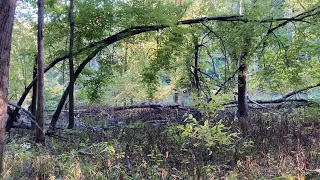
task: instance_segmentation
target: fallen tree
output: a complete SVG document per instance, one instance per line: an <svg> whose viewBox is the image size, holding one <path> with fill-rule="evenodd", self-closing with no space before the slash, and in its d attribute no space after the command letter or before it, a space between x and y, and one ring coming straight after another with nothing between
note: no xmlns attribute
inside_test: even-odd
<svg viewBox="0 0 320 180"><path fill-rule="evenodd" d="M36 123L36 118L32 113L20 106L15 103L11 102L8 102L8 111L7 111L9 116L9 118L11 114L15 112L11 110L10 106L14 107L19 110L17 111L19 112L27 117L30 121L31 122L35 124L37 128L41 130L41 129L37 122ZM14 127L16 128L25 128L23 127ZM30 123L30 127L27 127L31 129L31 125ZM13 127L15 126L11 126Z"/></svg>
<svg viewBox="0 0 320 180"><path fill-rule="evenodd" d="M281 108L282 104L285 103L299 103L298 107L305 106L309 106L315 103L307 99L295 99L297 98L292 99L291 97L293 96L309 90L320 86L320 83L317 83L317 84L309 86L296 90L289 92L284 95L280 98L272 100L253 100L249 97L247 97L248 101L248 103L254 104L262 108L269 109L271 108L269 107L263 106L266 104L274 104L270 106L272 106L277 109ZM232 101L230 102L225 104L226 107L232 107L236 105L237 103L237 101Z"/></svg>

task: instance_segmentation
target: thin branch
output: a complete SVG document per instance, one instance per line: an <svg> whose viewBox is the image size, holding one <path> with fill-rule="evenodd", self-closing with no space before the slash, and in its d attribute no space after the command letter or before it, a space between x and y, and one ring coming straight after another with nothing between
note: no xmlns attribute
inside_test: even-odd
<svg viewBox="0 0 320 180"><path fill-rule="evenodd" d="M210 75L200 70L200 68L196 68L195 66L191 65L193 68L202 74L203 74L213 80L215 80L214 77L213 77ZM220 84L219 87L221 87Z"/></svg>
<svg viewBox="0 0 320 180"><path fill-rule="evenodd" d="M286 99L296 94L306 91L310 89L315 88L320 86L320 81L318 84L310 86L297 90L293 91L288 93L283 96L283 99Z"/></svg>
<svg viewBox="0 0 320 180"><path fill-rule="evenodd" d="M209 33L215 34L213 35L215 36L219 39L221 44L223 48L222 51L224 55L225 59L227 59L226 56L226 48L225 43L222 37L220 36L209 27L209 26L202 22L201 24L206 27L209 31Z"/></svg>
<svg viewBox="0 0 320 180"><path fill-rule="evenodd" d="M218 73L217 75L214 59L213 57L210 53L209 50L207 50L207 55L209 56L211 60L214 73L214 74L218 79L219 77ZM226 62L226 59L225 60Z"/></svg>
<svg viewBox="0 0 320 180"><path fill-rule="evenodd" d="M257 100L253 102L253 101L249 99L251 101L254 103L263 104L279 103L290 102L296 102L309 103L309 101L305 99L287 99L290 98L292 96L300 93L320 86L320 83L318 83L318 84L306 87L298 90L292 91L286 94L281 98L272 100ZM226 104L224 105L237 104L237 101L232 101Z"/></svg>
<svg viewBox="0 0 320 180"><path fill-rule="evenodd" d="M225 86L229 81L235 77L235 76L239 71L240 66L233 74L232 76L231 76L226 80L225 81L218 90L215 94L216 95L218 95L220 91L221 91L224 86L225 88Z"/></svg>

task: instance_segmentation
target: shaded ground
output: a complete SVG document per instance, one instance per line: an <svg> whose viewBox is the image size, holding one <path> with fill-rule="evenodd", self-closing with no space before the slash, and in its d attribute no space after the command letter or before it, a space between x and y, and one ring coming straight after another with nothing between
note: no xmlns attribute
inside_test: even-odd
<svg viewBox="0 0 320 180"><path fill-rule="evenodd" d="M31 162L27 160L19 163L26 167L20 173L28 177L33 177L38 175L47 176L63 177L72 172L62 169L66 166L72 166L72 164L66 165L66 161L62 161L58 159L65 156L78 163L83 174L78 177L73 174L73 179L97 179L100 172L101 177L112 179L120 177L124 179L159 179L163 178L176 179L265 179L270 179L281 176L303 177L307 172L320 168L320 135L319 110L314 108L298 108L283 112L272 112L264 110L255 110L251 112L249 118L238 120L234 115L233 110L221 112L209 120L213 128L220 120L225 126L230 127L230 131L239 133L237 138L233 138L231 145L216 144L208 149L201 140L188 137L184 138L180 131L174 127L178 124L186 124L185 120L192 111L186 109L156 108L146 108L130 109L114 111L109 107L100 106L98 107L83 107L77 110L77 130L60 130L53 136L48 136L45 150L40 151L48 155L49 166L44 173ZM67 119L67 112L63 112L59 121L59 127L66 127ZM27 139L22 142L17 142L30 146L35 158L39 152ZM8 145L9 149L14 147L17 143L12 141L20 141L13 138ZM9 157L8 161L14 168L16 162ZM16 135L21 134L21 130L14 130ZM24 131L24 136L31 135L29 131ZM85 170L90 167L96 167L93 171ZM57 171L52 172L51 167ZM110 148L115 150L111 153ZM76 168L71 171L76 172Z"/></svg>
<svg viewBox="0 0 320 180"><path fill-rule="evenodd" d="M120 122L122 125L126 125L138 122L144 122L152 124L161 124L171 122L182 122L191 114L198 119L200 118L201 114L200 112L192 108L185 107L181 107L176 105L169 106L153 105L146 105L142 106L133 106L119 107L101 106L79 107L75 112L75 127L92 126L107 126L113 124L115 125ZM57 127L63 128L67 128L68 118L68 110L62 111L57 124ZM53 112L48 112L48 122L52 116Z"/></svg>

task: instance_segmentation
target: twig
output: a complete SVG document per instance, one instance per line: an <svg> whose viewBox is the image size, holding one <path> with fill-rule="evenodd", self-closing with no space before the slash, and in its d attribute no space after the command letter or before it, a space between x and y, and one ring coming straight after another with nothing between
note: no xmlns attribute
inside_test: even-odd
<svg viewBox="0 0 320 180"><path fill-rule="evenodd" d="M93 156L93 154L88 152L80 151L78 151L79 156L80 155L89 156Z"/></svg>
<svg viewBox="0 0 320 180"><path fill-rule="evenodd" d="M206 75L208 77L213 80L215 80L212 76L200 70L200 68L196 68L195 66L191 65L193 68L202 74ZM216 86L220 87L222 86L218 85Z"/></svg>
<svg viewBox="0 0 320 180"><path fill-rule="evenodd" d="M225 81L218 90L215 94L216 95L218 95L220 91L221 91L224 86L225 88L226 83L227 83L232 79L236 76L235 75L239 72L240 66L233 74L232 76L231 76L226 80ZM210 102L212 100L211 98Z"/></svg>

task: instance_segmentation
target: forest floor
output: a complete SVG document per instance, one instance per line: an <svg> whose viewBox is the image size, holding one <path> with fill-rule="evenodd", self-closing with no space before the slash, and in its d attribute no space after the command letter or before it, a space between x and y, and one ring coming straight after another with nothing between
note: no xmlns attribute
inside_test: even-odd
<svg viewBox="0 0 320 180"><path fill-rule="evenodd" d="M209 117L201 116L194 109L168 107L164 108L136 108L130 109L120 108L116 109L105 106L92 106L90 107L82 107L76 110L76 129L65 129L68 117L66 110L62 113L59 120L58 129L55 134L47 135L45 145L35 144L32 140L33 135L30 130L13 129L7 139L3 179L143 179L312 179L310 171L320 168L320 127L318 110L311 108L297 108L287 112L271 112L259 110L251 111L250 116L244 119L234 118L232 111L224 111ZM203 119L199 121L194 121L193 117ZM50 116L48 112L48 123Z"/></svg>

